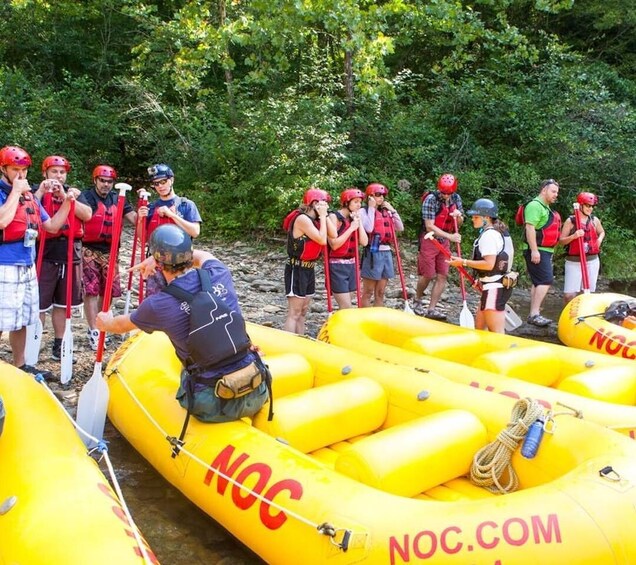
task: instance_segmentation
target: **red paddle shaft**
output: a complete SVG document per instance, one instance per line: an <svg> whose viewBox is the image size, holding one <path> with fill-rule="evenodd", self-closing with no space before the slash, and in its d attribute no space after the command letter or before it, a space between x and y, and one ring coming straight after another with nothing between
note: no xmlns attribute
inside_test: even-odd
<svg viewBox="0 0 636 565"><path fill-rule="evenodd" d="M360 308L361 306L360 276L359 248L359 234L357 228L354 234L354 243L355 247L354 251L355 255L355 267L356 285L356 289L357 307Z"/></svg>
<svg viewBox="0 0 636 565"><path fill-rule="evenodd" d="M463 274L460 271L460 285L462 297L463 301L466 302L466 292L464 278ZM454 227L455 233L459 233L457 218L453 216ZM460 258L462 254L461 251L461 244L457 241L456 244L457 254Z"/></svg>
<svg viewBox="0 0 636 565"><path fill-rule="evenodd" d="M586 256L583 238L579 238L582 240L579 243L579 252L581 269L583 292L589 292L589 276L587 267ZM580 207L579 203L573 203L575 223L577 230L581 230Z"/></svg>
<svg viewBox="0 0 636 565"><path fill-rule="evenodd" d="M140 230L140 262L145 259L146 249L146 237L147 233L146 218L143 217ZM144 284L145 282L140 271L138 299L139 305L143 301L144 295ZM150 195L149 191L142 190L139 192L140 206L148 206L148 199Z"/></svg>
<svg viewBox="0 0 636 565"><path fill-rule="evenodd" d="M395 248L396 258L400 280L402 288L403 299L407 304L408 298L408 294L406 288L405 281L399 247L398 241L392 217L389 222L393 243Z"/></svg>
<svg viewBox="0 0 636 565"><path fill-rule="evenodd" d="M69 232L67 242L67 251L66 296L66 319L71 319L72 288L74 271L73 265L74 245L74 233L76 220L75 215L75 200L71 200L68 216L68 220Z"/></svg>
<svg viewBox="0 0 636 565"><path fill-rule="evenodd" d="M423 238L428 239L448 258L452 257L450 251L444 247L441 243L434 238L433 232L428 232ZM479 288L482 284L469 274L463 266L458 266L457 268L462 275L470 282L473 287Z"/></svg>
<svg viewBox="0 0 636 565"><path fill-rule="evenodd" d="M113 232L110 249L110 253L106 286L104 290L102 312L108 312L110 308L110 304L112 295L112 284L115 272L117 261L119 243L123 221L123 213L126 196L126 192L132 189L131 185L124 183L119 183L114 187L119 190L116 213L114 221ZM100 331L96 359L96 363L101 363L103 358L105 333Z"/></svg>
<svg viewBox="0 0 636 565"><path fill-rule="evenodd" d="M331 294L330 273L329 269L328 248L328 244L325 244L323 250L324 264L324 268L325 284L327 295L327 303L328 311L330 314L333 310L332 299Z"/></svg>

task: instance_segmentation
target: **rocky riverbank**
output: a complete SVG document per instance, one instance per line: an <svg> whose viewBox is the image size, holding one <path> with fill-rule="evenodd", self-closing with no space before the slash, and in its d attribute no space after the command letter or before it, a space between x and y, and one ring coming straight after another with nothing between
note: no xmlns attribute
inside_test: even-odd
<svg viewBox="0 0 636 565"><path fill-rule="evenodd" d="M280 329L285 319L287 304L284 294L283 275L286 256L284 238L244 242L208 242L199 246L212 252L228 266L232 272L243 312L248 321ZM72 413L74 410L79 392L93 372L95 355L88 343L86 322L79 312L75 312L72 322L76 360L72 380L67 386L52 382L51 387ZM307 320L307 335L315 337L328 314L322 272L320 267L317 273L317 294L313 301ZM447 314L449 323L458 324L462 301L456 277L452 274L439 307ZM406 285L409 297L413 298L417 281L416 264L417 249L414 244L403 242L401 247ZM59 363L50 359L53 334L48 316L44 330L39 366L59 374ZM552 341L556 340L556 323L546 328L536 328L524 323L515 334ZM386 307L404 309L399 276L390 282L386 295ZM529 290L517 288L510 303L523 320L526 316L529 297ZM120 267L123 274L130 263L132 231L126 228L120 259ZM5 361L10 361L11 357L7 334L0 343L0 353ZM477 306L478 294L468 290L468 305L473 313ZM116 313L122 313L124 306L124 299L114 299L113 306ZM121 342L117 336L105 354L106 360ZM136 281L134 281L132 299L133 307L137 302ZM122 276L122 282L125 291L127 276Z"/></svg>

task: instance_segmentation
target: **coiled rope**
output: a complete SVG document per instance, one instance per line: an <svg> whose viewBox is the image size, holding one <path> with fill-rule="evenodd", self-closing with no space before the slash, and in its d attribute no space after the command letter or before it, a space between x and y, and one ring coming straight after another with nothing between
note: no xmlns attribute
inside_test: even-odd
<svg viewBox="0 0 636 565"><path fill-rule="evenodd" d="M470 471L470 479L472 483L494 493L505 494L517 490L519 486L518 477L511 464L512 455L524 438L529 428L534 421L543 416L543 409L537 401L529 398L517 400L512 410L511 419L506 428L497 435L497 439L484 447L475 454Z"/></svg>
<svg viewBox="0 0 636 565"><path fill-rule="evenodd" d="M34 378L38 383L42 385L49 396L57 403L65 417L69 420L79 433L94 442L96 446L89 454L95 451L99 452L107 467L109 477L117 498L129 524L134 538L137 543L145 564L151 565L156 563L156 559L148 554L147 546L133 518L125 501L112 464L108 454L108 449L106 443L91 435L78 425L68 412L40 374L37 374Z"/></svg>

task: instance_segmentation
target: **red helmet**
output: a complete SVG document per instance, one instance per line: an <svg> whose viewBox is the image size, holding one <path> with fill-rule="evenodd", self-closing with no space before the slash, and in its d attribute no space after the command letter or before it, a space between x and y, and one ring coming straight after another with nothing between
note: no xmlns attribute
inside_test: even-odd
<svg viewBox="0 0 636 565"><path fill-rule="evenodd" d="M113 180L117 178L117 172L113 167L105 165L99 165L94 168L92 175L93 181L97 177L101 177L112 178Z"/></svg>
<svg viewBox="0 0 636 565"><path fill-rule="evenodd" d="M364 199L364 193L360 190L354 187L343 190L340 196L340 201L342 206L346 206L352 200L356 198Z"/></svg>
<svg viewBox="0 0 636 565"><path fill-rule="evenodd" d="M65 169L67 173L71 171L71 166L69 162L65 157L61 156L47 156L42 163L42 173L45 174L48 168L56 166L61 167Z"/></svg>
<svg viewBox="0 0 636 565"><path fill-rule="evenodd" d="M32 162L30 155L23 149L17 146L4 146L0 151L0 166L7 166L30 167Z"/></svg>
<svg viewBox="0 0 636 565"><path fill-rule="evenodd" d="M598 199L596 195L590 192L580 192L577 197L577 202L582 205L584 204L593 206L598 203Z"/></svg>
<svg viewBox="0 0 636 565"><path fill-rule="evenodd" d="M388 189L385 185L378 183L372 183L367 186L365 191L367 196L373 196L377 194L381 194L385 196L388 195Z"/></svg>
<svg viewBox="0 0 636 565"><path fill-rule="evenodd" d="M312 187L307 190L304 194L303 199L303 204L308 205L315 201L324 201L328 202L331 201L331 197L327 191L317 188Z"/></svg>
<svg viewBox="0 0 636 565"><path fill-rule="evenodd" d="M454 175L450 174L443 174L439 179L437 185L439 191L444 194L451 194L456 192L458 183Z"/></svg>

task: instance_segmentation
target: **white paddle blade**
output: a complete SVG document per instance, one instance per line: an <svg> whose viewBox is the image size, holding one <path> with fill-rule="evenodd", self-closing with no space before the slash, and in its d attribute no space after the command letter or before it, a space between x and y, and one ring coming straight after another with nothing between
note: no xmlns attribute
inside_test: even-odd
<svg viewBox="0 0 636 565"><path fill-rule="evenodd" d="M460 312L459 322L461 327L472 329L475 329L475 321L473 315L470 311L465 300L464 300L462 309Z"/></svg>
<svg viewBox="0 0 636 565"><path fill-rule="evenodd" d="M37 323L27 326L27 331L25 349L25 364L33 366L37 365L41 346L41 342L43 330L42 323L38 315Z"/></svg>
<svg viewBox="0 0 636 565"><path fill-rule="evenodd" d="M126 293L125 298L124 315L127 315L129 312L131 300L131 290L127 290Z"/></svg>
<svg viewBox="0 0 636 565"><path fill-rule="evenodd" d="M415 315L415 313L411 307L407 299L404 302L404 312L410 314Z"/></svg>
<svg viewBox="0 0 636 565"><path fill-rule="evenodd" d="M507 303L505 306L505 331L512 331L516 329L521 326L523 322L513 309Z"/></svg>
<svg viewBox="0 0 636 565"><path fill-rule="evenodd" d="M67 319L61 346L61 361L60 378L61 384L65 384L69 382L72 377L73 367L73 336L71 326L71 320Z"/></svg>
<svg viewBox="0 0 636 565"><path fill-rule="evenodd" d="M106 382L102 376L102 370L101 363L96 362L93 374L82 390L79 397L77 410L76 421L79 427L98 440L102 440L105 423L109 397L109 390ZM85 444L90 448L95 446L95 441L82 435L82 438Z"/></svg>

